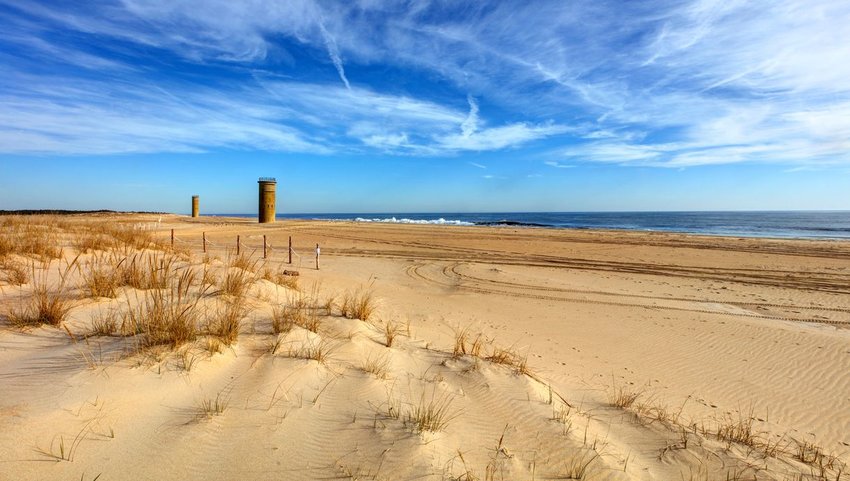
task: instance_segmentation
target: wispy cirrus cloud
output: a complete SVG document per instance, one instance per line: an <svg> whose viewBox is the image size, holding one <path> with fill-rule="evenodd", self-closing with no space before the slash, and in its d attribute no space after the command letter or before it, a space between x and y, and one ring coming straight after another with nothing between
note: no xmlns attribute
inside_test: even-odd
<svg viewBox="0 0 850 481"><path fill-rule="evenodd" d="M743 162L819 165L850 164L850 83L850 29L850 3L833 0L779 0L770 3L697 0L618 3L542 1L514 4L497 2L456 5L427 0L414 2L209 1L201 8L188 2L124 0L87 3L11 3L0 0L0 17L7 28L0 34L0 62L8 76L0 82L1 151L26 153L27 144L47 150L98 153L111 151L189 151L231 148L321 152L366 152L434 156L545 145L557 161L592 162L673 167ZM111 120L99 125L83 114ZM27 120L14 122L13 113Z"/></svg>

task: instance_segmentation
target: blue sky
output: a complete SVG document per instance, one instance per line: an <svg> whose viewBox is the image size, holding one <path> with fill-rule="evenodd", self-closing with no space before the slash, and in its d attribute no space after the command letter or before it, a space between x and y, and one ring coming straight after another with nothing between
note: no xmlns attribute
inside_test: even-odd
<svg viewBox="0 0 850 481"><path fill-rule="evenodd" d="M74 2L0 2L0 209L45 208L188 211L190 195L200 194L203 212L256 212L256 178L277 176L280 213L333 212L850 209L850 3L843 1L551 1L512 2L378 1L224 1L135 0Z"/></svg>

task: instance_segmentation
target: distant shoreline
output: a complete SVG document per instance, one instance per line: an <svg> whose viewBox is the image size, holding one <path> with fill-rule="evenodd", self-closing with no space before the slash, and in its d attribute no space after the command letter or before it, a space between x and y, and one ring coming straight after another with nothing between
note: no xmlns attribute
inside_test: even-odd
<svg viewBox="0 0 850 481"><path fill-rule="evenodd" d="M0 215L77 215L100 214L152 214L163 215L168 213L164 212L142 211L118 211L102 209L100 210L74 210L52 209L42 209L34 210L28 209L26 210L0 210Z"/></svg>

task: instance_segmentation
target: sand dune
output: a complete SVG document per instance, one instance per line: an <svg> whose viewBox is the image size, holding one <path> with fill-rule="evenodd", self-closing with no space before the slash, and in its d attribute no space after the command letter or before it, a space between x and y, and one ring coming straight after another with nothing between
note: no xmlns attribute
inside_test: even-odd
<svg viewBox="0 0 850 481"><path fill-rule="evenodd" d="M61 325L14 326L17 312L34 297L41 267L23 285L15 285L10 264L26 265L36 254L9 253L3 263L0 342L0 479L345 479L844 480L850 457L850 244L839 242L714 238L670 234L291 221L259 226L248 220L168 217L159 225L151 216L49 220L50 241L63 247L62 257L49 264L47 285L58 286L60 266L77 260L66 291L72 307ZM172 256L171 275L194 269L199 273L181 304L197 309L200 332L186 343L149 345L146 332L93 333L100 320L144 306L154 290L120 286L112 298L92 297L85 289L84 273L99 251L81 252L82 240L106 220L160 241L145 248L100 239L118 259L139 255ZM229 347L211 324L239 300L239 336ZM378 304L366 320L342 313L345 295L368 294ZM223 293L227 275L248 274L248 291L242 296ZM298 305L305 319L274 330L273 317ZM236 235L251 261L245 270L233 266ZM7 232L21 237L41 230L7 222ZM299 270L297 286L274 275L283 269ZM322 270L315 270L313 249L322 245ZM294 241L295 262L287 264L288 236ZM271 246L269 259L261 260L263 235ZM199 278L204 271L217 280L207 287ZM170 229L174 228L176 253L170 250ZM202 232L206 233L208 254L202 254Z"/></svg>

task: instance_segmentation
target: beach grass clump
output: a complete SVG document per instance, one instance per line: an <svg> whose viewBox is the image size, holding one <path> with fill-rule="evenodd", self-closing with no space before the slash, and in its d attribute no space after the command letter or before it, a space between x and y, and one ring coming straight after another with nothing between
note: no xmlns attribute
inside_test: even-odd
<svg viewBox="0 0 850 481"><path fill-rule="evenodd" d="M19 327L36 326L45 324L58 327L65 321L72 307L68 284L69 274L76 268L77 258L63 266L58 268L59 282L51 285L48 281L49 267L49 262L37 273L34 264L32 268L33 290L28 301L24 306L10 310L8 317L11 323Z"/></svg>
<svg viewBox="0 0 850 481"><path fill-rule="evenodd" d="M230 257L228 264L231 267L248 271L254 273L258 270L259 259L255 260L249 255L243 253L238 255Z"/></svg>
<svg viewBox="0 0 850 481"><path fill-rule="evenodd" d="M635 391L627 386L622 386L616 387L615 385L613 393L610 396L610 403L614 406L623 409L627 409L633 406L642 393L639 391Z"/></svg>
<svg viewBox="0 0 850 481"><path fill-rule="evenodd" d="M128 286L138 289L164 289L169 287L171 281L180 277L175 275L178 269L179 258L175 255L170 253L138 253L124 257L113 255L113 261L119 286Z"/></svg>
<svg viewBox="0 0 850 481"><path fill-rule="evenodd" d="M112 237L101 231L85 231L73 237L72 245L78 253L83 254L90 252L102 251L106 251L114 248L116 242Z"/></svg>
<svg viewBox="0 0 850 481"><path fill-rule="evenodd" d="M287 305L273 307L272 316L272 330L274 334L288 333L294 325L299 324L296 321L296 317L299 313Z"/></svg>
<svg viewBox="0 0 850 481"><path fill-rule="evenodd" d="M3 231L0 235L0 259L5 259L9 257L16 252L16 246L11 234Z"/></svg>
<svg viewBox="0 0 850 481"><path fill-rule="evenodd" d="M145 230L138 228L132 224L122 223L103 223L98 226L96 233L111 237L114 241L110 247L117 249L124 249L125 251L142 250L152 248L158 248L163 251L164 242L157 242L152 231Z"/></svg>
<svg viewBox="0 0 850 481"><path fill-rule="evenodd" d="M454 343L452 352L452 356L457 358L468 354L475 357L480 357L484 345L485 339L481 333L476 334L474 338L471 329L468 325L467 327L454 329Z"/></svg>
<svg viewBox="0 0 850 481"><path fill-rule="evenodd" d="M513 349L511 348L503 348L496 346L493 349L490 355L485 357L484 359L492 363L511 367L516 374L525 375L532 375L527 363L527 356L522 356Z"/></svg>
<svg viewBox="0 0 850 481"><path fill-rule="evenodd" d="M147 347L162 345L167 345L176 348L183 344L194 340L198 334L198 325L201 315L198 303L198 297L192 297L188 294L192 283L187 282L189 276L185 274L181 277L184 281L177 280L172 288L164 289L156 289L145 291L142 298L134 306L128 305L128 309L122 313L121 331L126 335L142 335L142 346Z"/></svg>
<svg viewBox="0 0 850 481"><path fill-rule="evenodd" d="M28 269L22 262L12 259L11 257L5 258L0 257L0 271L2 271L3 275L2 279L12 285L23 285L29 283L31 278L30 274L32 269Z"/></svg>
<svg viewBox="0 0 850 481"><path fill-rule="evenodd" d="M439 432L444 430L452 419L457 415L450 410L453 399L446 395L438 397L432 395L428 401L423 393L418 404L412 406L406 414L405 421L414 428L415 432Z"/></svg>
<svg viewBox="0 0 850 481"><path fill-rule="evenodd" d="M291 347L287 350L286 357L305 359L308 360L314 360L322 364L326 364L335 348L336 347L324 340L317 342L308 342L297 347Z"/></svg>
<svg viewBox="0 0 850 481"><path fill-rule="evenodd" d="M119 329L119 316L113 309L105 312L100 313L92 319L92 329L89 336L110 336L116 333Z"/></svg>
<svg viewBox="0 0 850 481"><path fill-rule="evenodd" d="M385 352L385 353L375 355L371 354L367 356L360 368L365 372L373 374L380 379L387 379L389 370L390 360L390 354Z"/></svg>
<svg viewBox="0 0 850 481"><path fill-rule="evenodd" d="M297 325L311 332L318 333L322 324L322 320L319 314L319 308L313 304L316 298L299 291L299 293L289 297L285 304L278 306L273 309L272 323L273 330L276 334L290 330L293 325Z"/></svg>
<svg viewBox="0 0 850 481"><path fill-rule="evenodd" d="M208 328L209 334L218 338L226 346L230 346L237 340L242 320L246 315L248 310L242 299L235 299L225 302L223 308L219 309L214 318L210 323Z"/></svg>
<svg viewBox="0 0 850 481"><path fill-rule="evenodd" d="M238 268L229 268L224 275L220 284L220 288L219 293L237 298L244 298L247 294L250 287L255 281L254 275L251 271Z"/></svg>
<svg viewBox="0 0 850 481"><path fill-rule="evenodd" d="M385 324L383 332L385 341L386 348L392 347L396 337L400 334L402 330L400 325L394 323L390 321Z"/></svg>
<svg viewBox="0 0 850 481"><path fill-rule="evenodd" d="M289 274L288 271L275 270L265 265L262 270L261 278L275 284L288 289L298 291L300 290L299 283L299 277Z"/></svg>
<svg viewBox="0 0 850 481"><path fill-rule="evenodd" d="M54 218L47 216L30 216L26 218L19 216L6 216L3 221L4 230L0 234L0 258L4 258L14 254L46 260L62 258L63 252L59 240L60 230L57 226Z"/></svg>
<svg viewBox="0 0 850 481"><path fill-rule="evenodd" d="M713 434L717 439L726 443L728 448L734 443L756 449L764 447L763 434L756 431L754 426L756 418L751 411L748 416L740 412L736 418L728 415L722 420L717 423L717 427Z"/></svg>
<svg viewBox="0 0 850 481"><path fill-rule="evenodd" d="M116 297L116 291L119 285L120 275L118 264L113 257L108 257L104 254L94 254L89 260L82 264L81 271L81 276L86 290L91 297L99 297L112 298Z"/></svg>
<svg viewBox="0 0 850 481"><path fill-rule="evenodd" d="M358 319L368 321L374 313L377 307L376 301L372 292L361 288L353 293L347 291L344 295L340 307L342 316L351 319Z"/></svg>
<svg viewBox="0 0 850 481"><path fill-rule="evenodd" d="M199 408L200 413L205 417L209 418L223 414L229 406L229 400L220 393L217 394L215 399L203 400L200 405Z"/></svg>

